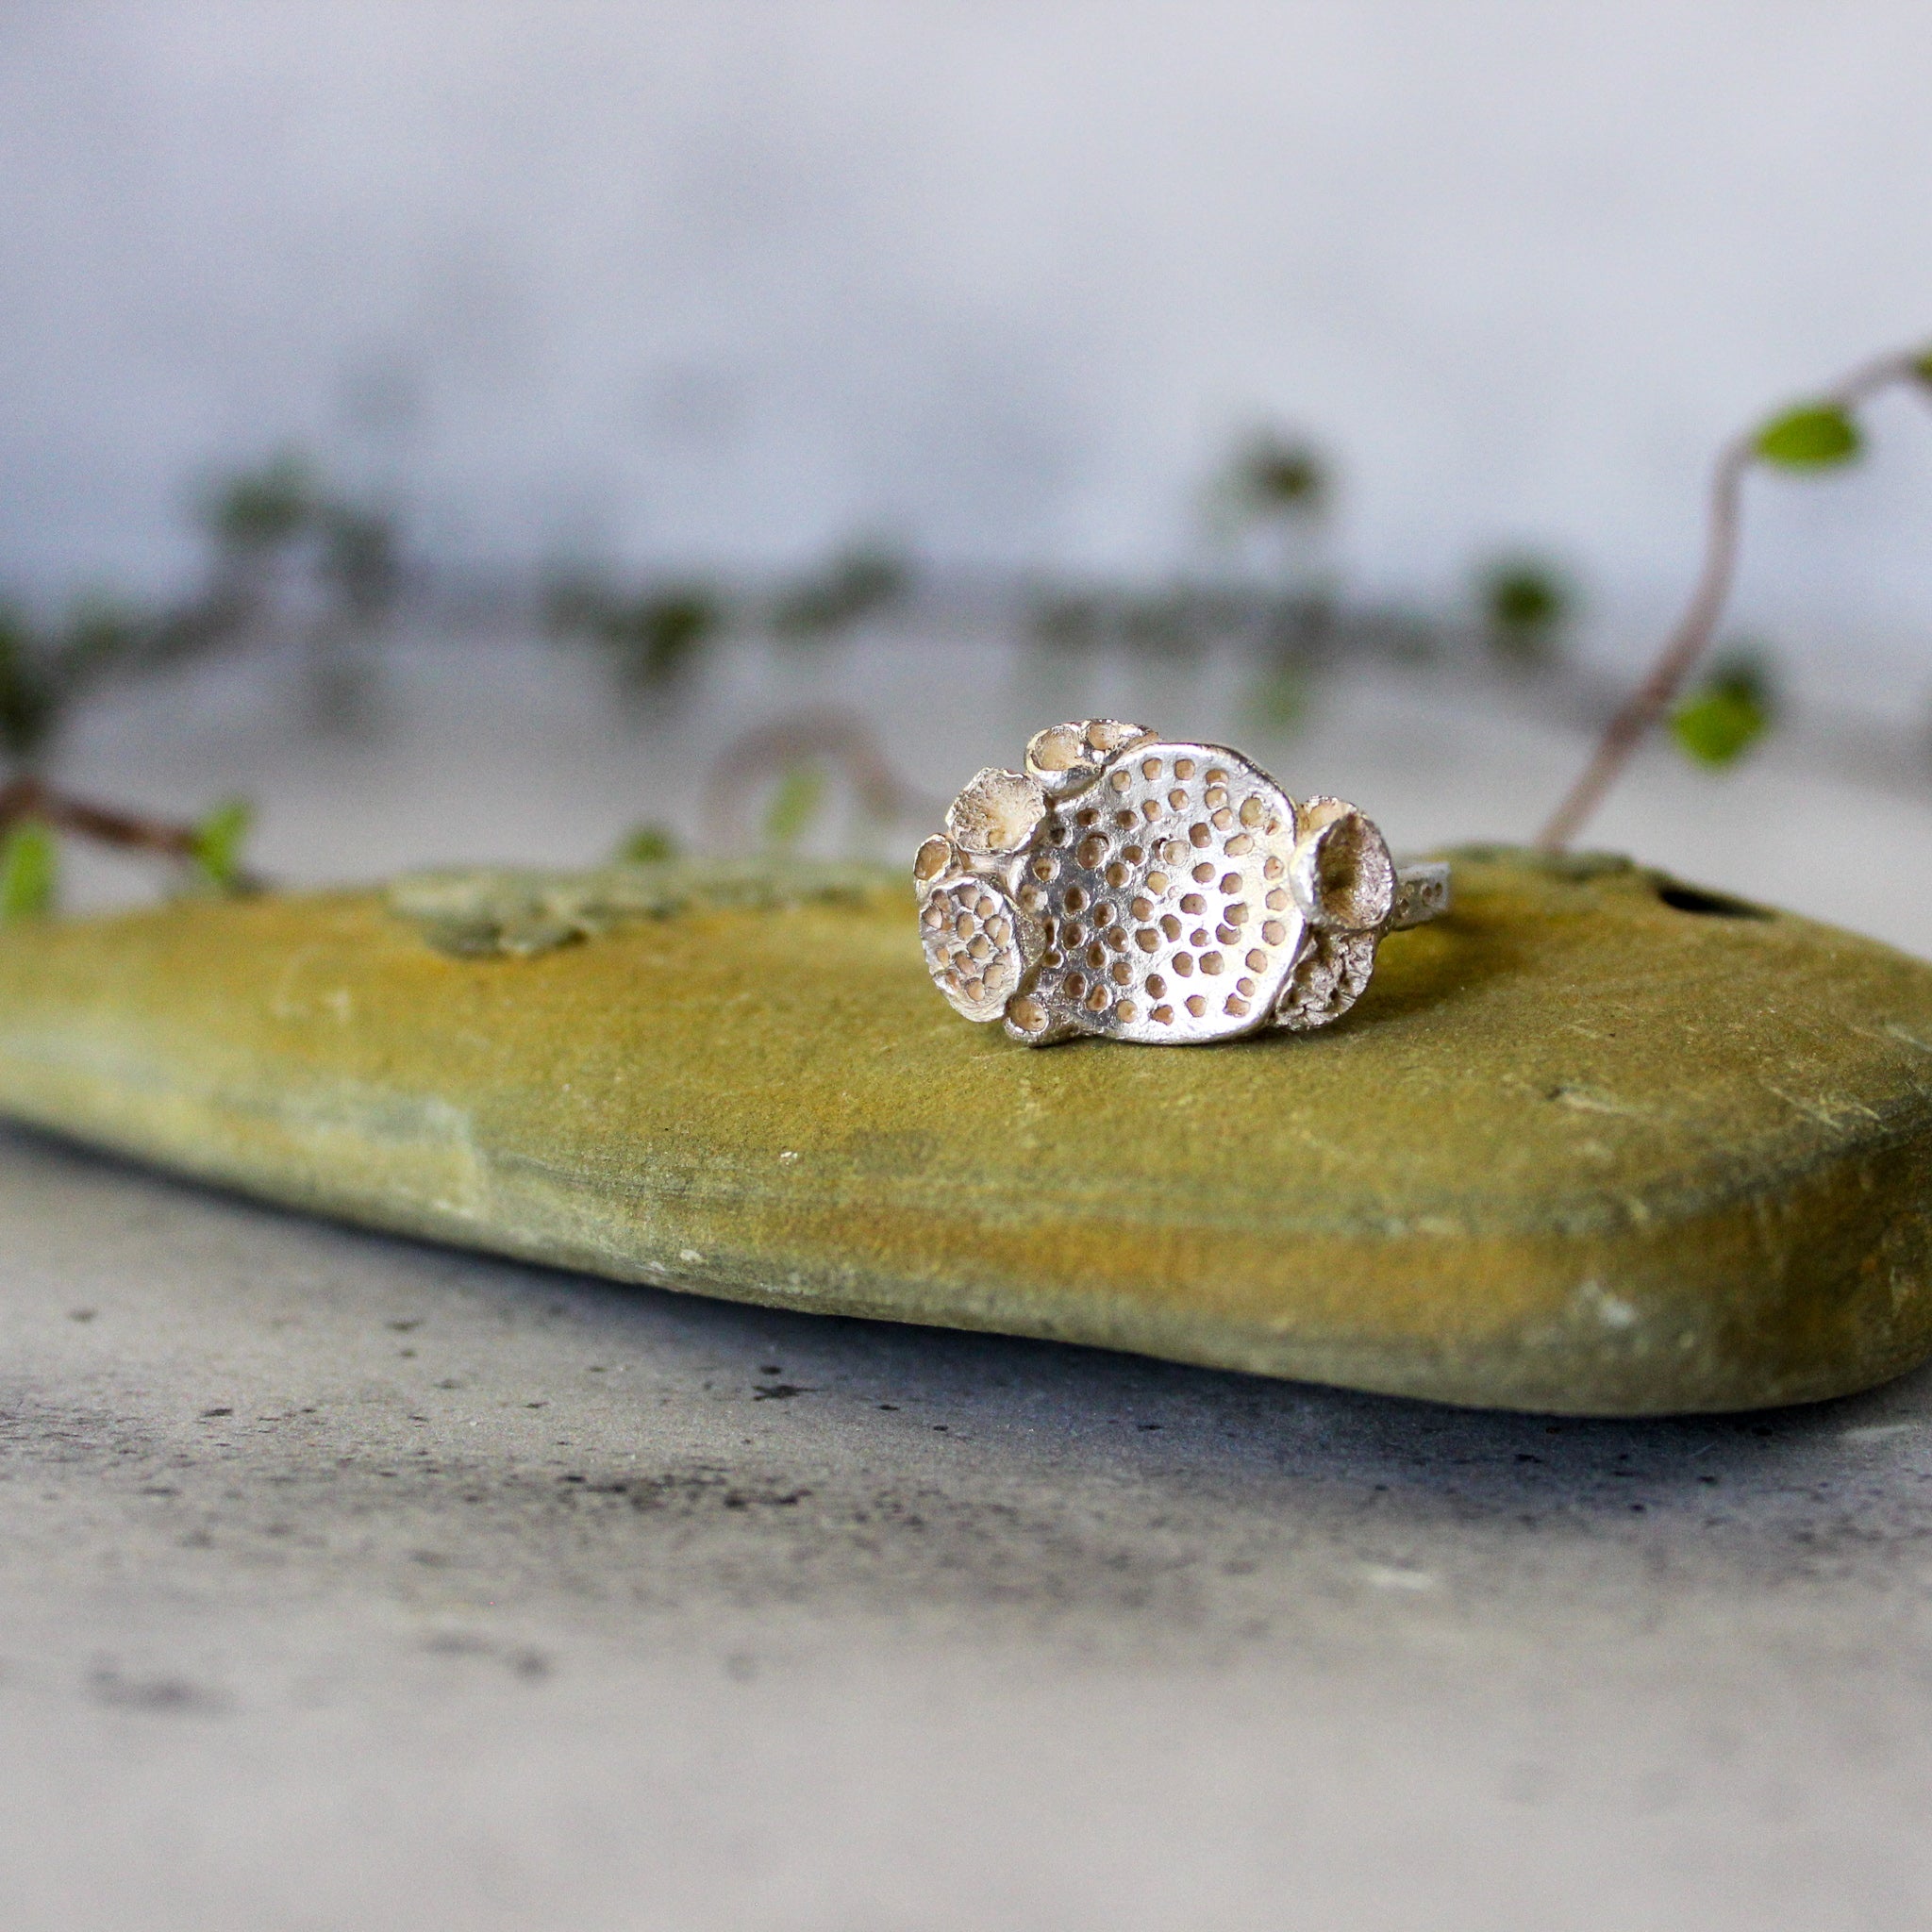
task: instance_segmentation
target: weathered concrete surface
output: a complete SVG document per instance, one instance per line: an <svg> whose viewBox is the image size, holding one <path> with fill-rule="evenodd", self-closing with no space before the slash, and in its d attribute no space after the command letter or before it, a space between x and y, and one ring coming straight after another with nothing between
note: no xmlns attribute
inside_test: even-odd
<svg viewBox="0 0 1932 1932"><path fill-rule="evenodd" d="M830 1932L975 1927L1158 1928L1909 1928L1932 1917L1932 1376L1853 1401L1754 1418L1614 1424L1486 1416L1034 1343L796 1316L601 1284L282 1216L25 1137L0 1136L0 1924L37 1928L788 1927Z"/></svg>

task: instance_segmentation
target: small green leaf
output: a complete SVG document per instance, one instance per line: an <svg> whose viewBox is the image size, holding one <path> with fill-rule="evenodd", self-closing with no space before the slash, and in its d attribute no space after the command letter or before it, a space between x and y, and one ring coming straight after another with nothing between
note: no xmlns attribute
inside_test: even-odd
<svg viewBox="0 0 1932 1932"><path fill-rule="evenodd" d="M658 824L643 824L633 828L620 841L615 856L617 862L626 864L656 864L674 859L679 856L679 843L674 832Z"/></svg>
<svg viewBox="0 0 1932 1932"><path fill-rule="evenodd" d="M53 831L42 822L27 818L13 824L0 843L0 924L45 916L54 909L58 894L58 853Z"/></svg>
<svg viewBox="0 0 1932 1932"><path fill-rule="evenodd" d="M48 659L25 622L11 610L0 608L0 752L16 760L26 760L43 749L58 724L63 694L49 673Z"/></svg>
<svg viewBox="0 0 1932 1932"><path fill-rule="evenodd" d="M820 810L825 788L825 774L816 762L791 764L784 773L765 816L763 830L766 848L781 854L792 850Z"/></svg>
<svg viewBox="0 0 1932 1932"><path fill-rule="evenodd" d="M1855 458L1862 448L1862 434L1849 412L1834 405L1807 405L1796 408L1762 425L1754 441L1757 454L1771 463L1796 471L1832 467Z"/></svg>
<svg viewBox="0 0 1932 1932"><path fill-rule="evenodd" d="M1771 709L1757 694L1735 685L1714 683L1675 708L1671 720L1671 731L1681 748L1696 762L1714 768L1729 765L1768 730L1771 721Z"/></svg>
<svg viewBox="0 0 1932 1932"><path fill-rule="evenodd" d="M1246 518L1260 519L1312 515L1324 508L1330 491L1329 468L1323 455L1310 443L1265 432L1250 440L1233 458L1226 478L1226 489L1236 509Z"/></svg>
<svg viewBox="0 0 1932 1932"><path fill-rule="evenodd" d="M674 683L692 663L702 644L724 625L721 601L705 587L690 587L647 594L629 605L609 609L599 621L600 633L615 653L623 676L636 688L653 688Z"/></svg>
<svg viewBox="0 0 1932 1932"><path fill-rule="evenodd" d="M1912 370L1918 380L1932 388L1932 346L1928 346L1916 357L1912 363Z"/></svg>
<svg viewBox="0 0 1932 1932"><path fill-rule="evenodd" d="M193 862L203 880L220 893L232 893L240 888L242 851L253 824L254 808L248 801L237 798L221 803L201 821L194 830Z"/></svg>
<svg viewBox="0 0 1932 1932"><path fill-rule="evenodd" d="M1481 606L1489 648L1496 658L1513 665L1529 666L1547 662L1557 654L1563 631L1572 617L1574 598L1558 572L1535 558L1502 559L1485 571L1480 586Z"/></svg>
<svg viewBox="0 0 1932 1932"><path fill-rule="evenodd" d="M284 452L258 469L235 475L218 487L207 509L208 521L218 541L238 552L265 551L289 542L309 526L317 513L320 499L319 483L311 463L297 452Z"/></svg>

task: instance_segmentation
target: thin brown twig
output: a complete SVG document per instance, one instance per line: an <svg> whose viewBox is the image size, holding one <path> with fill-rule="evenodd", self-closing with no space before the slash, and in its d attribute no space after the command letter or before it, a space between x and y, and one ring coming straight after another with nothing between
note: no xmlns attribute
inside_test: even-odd
<svg viewBox="0 0 1932 1932"><path fill-rule="evenodd" d="M188 862L195 861L202 850L199 828L105 805L60 791L34 776L22 776L0 786L0 836L19 823L30 821L117 849ZM232 879L232 890L251 893L263 890L264 880L250 873L239 871Z"/></svg>
<svg viewBox="0 0 1932 1932"><path fill-rule="evenodd" d="M877 821L891 821L936 808L898 774L874 732L858 713L839 708L795 712L758 727L732 742L715 758L704 789L702 809L708 841L720 851L740 850L747 837L742 807L751 784L809 759L822 758L844 767L865 814Z"/></svg>
<svg viewBox="0 0 1932 1932"><path fill-rule="evenodd" d="M196 829L87 801L56 791L36 777L21 777L0 788L0 832L23 821L31 820L115 847L179 858L193 858L197 850Z"/></svg>
<svg viewBox="0 0 1932 1932"><path fill-rule="evenodd" d="M1735 579L1740 553L1742 483L1759 455L1756 430L1732 439L1720 453L1712 472L1702 564L1690 599L1645 678L1610 720L1590 761L1539 835L1539 848L1552 852L1564 851L1619 777L1641 741L1664 715L1691 669L1710 644ZM1858 366L1817 398L1817 407L1848 410L1893 383L1920 380L1924 349L1886 354Z"/></svg>

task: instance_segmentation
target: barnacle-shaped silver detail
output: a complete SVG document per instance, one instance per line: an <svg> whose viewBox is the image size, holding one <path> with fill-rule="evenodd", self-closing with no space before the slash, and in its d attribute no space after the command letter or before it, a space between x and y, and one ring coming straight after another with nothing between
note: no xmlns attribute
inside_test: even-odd
<svg viewBox="0 0 1932 1932"><path fill-rule="evenodd" d="M1010 1037L1037 1045L1088 1034L1149 1043L1204 1043L1275 1026L1303 1031L1339 1019L1366 989L1382 936L1447 909L1448 872L1439 864L1398 870L1379 831L1357 808L1326 796L1295 803L1252 761L1224 746L1163 741L1145 727L1109 719L1055 724L1030 741L1024 772L980 771L948 810L945 832L923 844L914 867L927 970L955 1008L973 1021L1002 1021Z"/></svg>

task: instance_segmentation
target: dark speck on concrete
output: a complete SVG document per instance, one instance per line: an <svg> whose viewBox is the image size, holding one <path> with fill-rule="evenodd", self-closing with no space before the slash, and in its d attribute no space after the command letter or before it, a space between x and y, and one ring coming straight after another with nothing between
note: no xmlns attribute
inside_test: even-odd
<svg viewBox="0 0 1932 1932"><path fill-rule="evenodd" d="M160 1714L217 1715L226 1707L227 1700L220 1692L174 1675L136 1676L124 1674L115 1665L105 1663L96 1666L88 1675L87 1690L95 1702L111 1707Z"/></svg>

